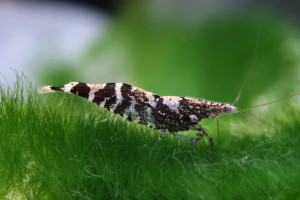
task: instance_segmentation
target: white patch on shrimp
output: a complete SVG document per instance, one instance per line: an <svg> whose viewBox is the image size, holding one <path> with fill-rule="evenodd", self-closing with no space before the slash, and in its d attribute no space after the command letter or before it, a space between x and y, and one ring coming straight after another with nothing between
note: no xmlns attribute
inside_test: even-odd
<svg viewBox="0 0 300 200"><path fill-rule="evenodd" d="M193 122L198 122L199 120L196 115L190 115L189 117L192 123Z"/></svg>
<svg viewBox="0 0 300 200"><path fill-rule="evenodd" d="M167 96L163 97L164 100L163 103L169 107L170 109L178 114L179 114L178 108L180 104L181 97Z"/></svg>
<svg viewBox="0 0 300 200"><path fill-rule="evenodd" d="M91 101L93 101L95 97L95 94L94 93L90 93L89 96L88 100Z"/></svg>
<svg viewBox="0 0 300 200"><path fill-rule="evenodd" d="M116 102L111 106L110 111L113 112L117 107L119 105L123 98L121 92L121 88L123 84L124 83L116 83L115 89L116 95Z"/></svg>

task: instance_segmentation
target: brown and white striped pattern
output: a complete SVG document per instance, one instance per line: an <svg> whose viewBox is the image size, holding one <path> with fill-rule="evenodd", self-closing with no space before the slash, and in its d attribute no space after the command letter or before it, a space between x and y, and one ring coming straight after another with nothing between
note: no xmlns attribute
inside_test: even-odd
<svg viewBox="0 0 300 200"><path fill-rule="evenodd" d="M39 90L43 93L48 92L59 91L74 94L83 97L92 102L116 114L118 114L130 121L134 121L152 128L157 129L166 130L170 132L175 132L188 130L196 126L202 119L212 117L214 118L221 114L237 112L236 108L228 104L218 103L194 98L170 96L160 96L137 87L122 83L89 84L77 82L73 82L59 87L51 86L42 86Z"/></svg>

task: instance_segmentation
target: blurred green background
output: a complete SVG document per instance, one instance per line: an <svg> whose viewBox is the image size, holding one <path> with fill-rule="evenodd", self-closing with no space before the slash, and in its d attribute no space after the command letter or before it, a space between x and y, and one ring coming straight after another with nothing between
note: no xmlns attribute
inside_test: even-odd
<svg viewBox="0 0 300 200"><path fill-rule="evenodd" d="M95 40L79 58L77 63L55 61L47 63L37 75L40 84L46 84L61 85L71 81L79 81L89 83L123 82L137 86L162 96L184 96L200 98L218 102L233 103L241 87L246 80L249 70L253 67L253 72L248 76L249 80L246 84L240 99L235 105L239 108L244 108L268 102L293 94L299 90L299 83L300 57L299 32L295 24L275 12L262 12L255 10L242 13L228 12L218 13L214 11L202 18L197 15L192 19L186 19L184 15L175 15L171 7L168 13L161 14L159 9L150 9L146 0L145 2L128 2L120 9L118 14L101 37ZM267 116L271 113L283 112L288 101L258 109L249 118L256 121L256 125L248 120L252 126L265 126L268 120ZM244 120L242 116L222 117L221 126L227 126L236 120ZM215 131L215 121L209 129L210 120L203 122L210 131ZM167 2L166 6L171 6L173 2ZM291 101L297 101L297 97Z"/></svg>
<svg viewBox="0 0 300 200"><path fill-rule="evenodd" d="M196 146L191 148L188 141L180 140L170 135L164 137L160 143L156 144L160 133L145 127L125 122L83 99L71 95L67 98L61 93L39 95L34 92L39 85L62 85L72 81L91 83L123 82L137 86L162 96L188 96L220 102L233 103L249 72L253 68L241 97L235 106L241 109L282 98L300 91L300 38L297 20L299 16L294 9L299 7L297 2L275 2L234 1L171 1L102 1L101 8L93 10L96 4L80 2L73 13L67 5L75 5L73 0L52 4L45 0L35 6L36 1L0 4L0 17L7 16L6 31L0 30L6 40L15 43L2 43L0 63L3 74L11 66L24 67L23 71L34 84L23 94L21 78L13 91L0 88L1 105L0 110L0 195L7 199L14 197L20 199L174 199L260 199L298 199L300 192L297 184L300 178L299 119L299 97L294 98L247 112L248 121L238 114L220 117L221 144L218 143L215 119L201 122L215 141L215 149L211 152L205 139ZM92 19L80 20L91 13L107 13L97 18L107 20L107 25L101 27L101 35L97 30L83 25ZM28 52L37 57L29 62L32 68L26 68L27 63L21 55L28 56ZM68 49L81 49L76 53L66 53ZM88 39L83 46L75 46L83 40ZM88 35L84 30L91 30L95 35ZM182 133L194 137L195 132ZM13 15L25 11L24 16ZM49 13L43 19L43 13ZM0 19L0 28L4 21ZM36 33L37 27L42 29Z"/></svg>
<svg viewBox="0 0 300 200"><path fill-rule="evenodd" d="M56 61L47 63L43 69L37 75L40 84L53 84L58 85L73 81L80 81L89 83L122 82L129 83L161 95L187 96L201 98L221 102L232 103L246 79L249 70L253 65L254 69L249 79L237 107L244 108L259 103L263 103L289 95L297 91L299 83L299 36L297 28L275 13L262 13L258 12L249 14L215 15L193 22L181 21L179 16L171 18L157 18L154 13L149 13L143 3L136 4L135 2L126 7L98 40L94 42L80 58L78 63L69 63Z"/></svg>

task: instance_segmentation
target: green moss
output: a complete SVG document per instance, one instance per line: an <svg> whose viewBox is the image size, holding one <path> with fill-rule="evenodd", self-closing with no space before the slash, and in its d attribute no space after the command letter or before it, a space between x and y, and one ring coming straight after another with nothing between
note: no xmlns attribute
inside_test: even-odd
<svg viewBox="0 0 300 200"><path fill-rule="evenodd" d="M122 121L120 117L114 116L105 110L74 96L66 97L62 94L48 94L38 95L25 79L19 76L15 88L0 89L1 98L0 117L0 195L2 199L16 198L27 199L174 199L296 199L300 197L300 190L298 186L300 179L300 131L299 115L296 111L288 114L291 120L282 121L275 124L276 130L272 137L267 137L263 134L250 135L249 124L240 135L230 132L228 128L222 127L221 145L216 145L214 150L210 152L208 142L202 141L194 147L189 146L188 141L179 140L170 135L166 136L156 145L159 133L142 126Z"/></svg>

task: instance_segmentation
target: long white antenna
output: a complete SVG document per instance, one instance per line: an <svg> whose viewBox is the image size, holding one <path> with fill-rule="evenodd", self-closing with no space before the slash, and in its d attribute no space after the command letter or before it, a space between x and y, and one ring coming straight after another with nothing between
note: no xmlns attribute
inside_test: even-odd
<svg viewBox="0 0 300 200"><path fill-rule="evenodd" d="M249 120L256 128L264 133L266 133L263 129L259 128L259 127L255 121L246 116L247 115L239 111L240 114L244 117L245 117L245 119Z"/></svg>
<svg viewBox="0 0 300 200"><path fill-rule="evenodd" d="M217 129L218 141L218 145L219 147L221 142L220 141L220 137L219 124L218 118L216 116L215 120L216 118L217 125Z"/></svg>
<svg viewBox="0 0 300 200"><path fill-rule="evenodd" d="M287 99L300 95L300 93L296 93L296 94L285 97L274 101L262 104L247 108L240 110L239 111L241 112L249 110L260 107L267 105L268 105L278 102L282 101L286 99Z"/></svg>
<svg viewBox="0 0 300 200"><path fill-rule="evenodd" d="M251 62L250 68L248 72L245 80L242 85L236 98L232 104L231 103L232 107L235 103L237 103L240 98L243 91L251 76L254 70L254 67L256 63L257 57L257 53L256 55L258 43L260 34L258 32L258 34L257 38L254 52Z"/></svg>

